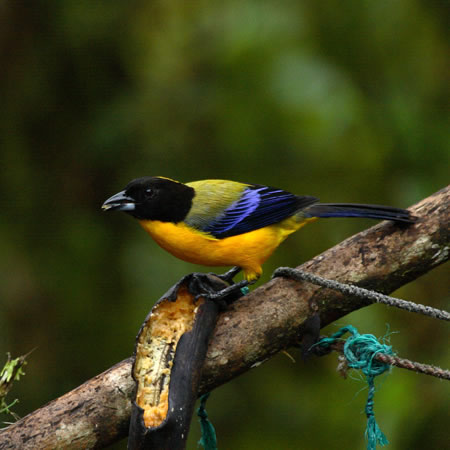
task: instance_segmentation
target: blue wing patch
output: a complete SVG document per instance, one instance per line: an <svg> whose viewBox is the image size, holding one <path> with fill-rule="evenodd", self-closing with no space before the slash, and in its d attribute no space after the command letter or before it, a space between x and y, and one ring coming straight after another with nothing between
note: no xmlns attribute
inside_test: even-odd
<svg viewBox="0 0 450 450"><path fill-rule="evenodd" d="M289 217L294 214L299 210L317 201L316 197L303 196L301 197L282 190L269 187L256 185L250 185L244 191L239 199L233 203L218 217L207 225L203 230L208 233L219 239L249 232L281 221Z"/></svg>

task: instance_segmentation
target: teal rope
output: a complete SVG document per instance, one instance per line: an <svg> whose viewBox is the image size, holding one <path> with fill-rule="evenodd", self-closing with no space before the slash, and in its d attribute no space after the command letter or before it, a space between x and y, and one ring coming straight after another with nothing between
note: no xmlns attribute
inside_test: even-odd
<svg viewBox="0 0 450 450"><path fill-rule="evenodd" d="M376 421L373 408L375 391L374 378L390 369L390 365L382 362L373 357L378 353L389 355L393 355L392 347L384 344L379 343L376 337L370 334L360 335L354 326L349 325L344 327L329 337L322 339L314 345L326 348L333 344L346 333L349 332L352 336L347 339L344 345L343 352L349 367L361 370L366 377L369 389L365 410L367 421L366 437L368 442L367 447L368 450L375 450L377 444L383 446L389 443L386 437L380 429Z"/></svg>
<svg viewBox="0 0 450 450"><path fill-rule="evenodd" d="M250 291L249 287L247 286L245 286L241 288L241 293L244 295L248 295Z"/></svg>
<svg viewBox="0 0 450 450"><path fill-rule="evenodd" d="M200 397L200 405L197 411L197 415L199 419L201 427L202 436L198 443L200 445L206 450L217 450L217 442L216 433L214 427L208 418L208 415L205 408L206 402L210 394L211 393L206 393Z"/></svg>

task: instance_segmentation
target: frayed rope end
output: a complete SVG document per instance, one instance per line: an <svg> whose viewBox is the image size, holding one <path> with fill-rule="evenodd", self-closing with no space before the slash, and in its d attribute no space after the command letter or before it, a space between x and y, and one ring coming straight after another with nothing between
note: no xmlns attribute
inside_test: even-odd
<svg viewBox="0 0 450 450"><path fill-rule="evenodd" d="M389 443L385 435L383 434L376 421L373 409L375 388L374 385L374 377L379 375L390 369L390 365L373 358L377 354L393 355L392 347L381 343L371 334L360 335L354 326L349 325L339 330L331 336L322 339L314 345L324 348L329 347L342 337L348 331L352 336L347 339L343 348L343 353L345 357L348 367L361 370L365 374L369 388L368 396L365 409L367 420L366 436L367 440L367 450L376 450L377 444L383 446Z"/></svg>
<svg viewBox="0 0 450 450"><path fill-rule="evenodd" d="M206 450L217 450L217 440L216 433L214 427L210 421L209 421L205 406L210 393L206 393L200 397L200 405L197 411L197 416L198 416L201 428L202 436L198 442L198 446L202 446Z"/></svg>

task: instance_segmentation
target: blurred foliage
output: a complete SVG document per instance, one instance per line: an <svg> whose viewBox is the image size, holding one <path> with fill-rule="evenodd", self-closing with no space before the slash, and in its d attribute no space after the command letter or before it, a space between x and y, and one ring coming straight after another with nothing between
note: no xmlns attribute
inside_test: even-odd
<svg viewBox="0 0 450 450"><path fill-rule="evenodd" d="M29 361L28 376L11 394L21 399L16 411L24 415L131 354L136 333L152 303L184 274L200 268L180 261L160 250L128 216L100 213L99 205L133 178L144 175L163 175L184 181L206 178L225 178L278 186L300 194L317 195L325 201L382 203L406 207L448 184L449 153L448 108L448 39L445 2L412 0L236 1L138 1L36 0L32 2L0 2L0 132L1 136L0 305L0 353L22 354L37 346ZM217 429L220 449L335 449L364 447L363 384L358 380L342 380L335 372L336 357L331 356L304 364L280 356L212 393L207 410ZM443 448L448 440L448 386L434 379L395 370L384 379L374 401L378 422L392 443L390 449ZM447 337L442 323L375 305L354 313L329 329L351 322L362 332L384 335L387 322L396 333L390 340L401 356L448 367ZM265 266L264 281L278 265L297 265L372 222L329 219L307 227L288 241ZM448 268L441 267L399 291L399 296L438 307L448 307ZM199 433L194 420L189 444L193 449Z"/></svg>

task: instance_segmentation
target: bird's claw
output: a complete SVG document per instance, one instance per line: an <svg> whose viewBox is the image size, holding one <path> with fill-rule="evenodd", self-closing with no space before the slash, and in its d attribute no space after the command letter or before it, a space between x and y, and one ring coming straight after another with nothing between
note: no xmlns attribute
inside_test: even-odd
<svg viewBox="0 0 450 450"><path fill-rule="evenodd" d="M246 283L245 281L239 283L228 286L220 290L212 292L210 291L201 293L196 296L196 299L202 297L214 302L218 305L221 310L225 310L230 303L247 294L242 291L247 287L245 285L240 283Z"/></svg>
<svg viewBox="0 0 450 450"><path fill-rule="evenodd" d="M229 284L234 284L233 278L243 269L239 268L241 267L235 266L223 274L210 273L208 274L213 275Z"/></svg>
<svg viewBox="0 0 450 450"><path fill-rule="evenodd" d="M229 286L218 291L207 294L208 298L212 300L222 300L228 303L246 294L244 291L246 287L248 291L248 281L244 280L233 284Z"/></svg>
<svg viewBox="0 0 450 450"><path fill-rule="evenodd" d="M238 298L245 295L242 289L246 288L249 283L245 280L241 281L232 285L226 286L224 281L222 280L214 274L196 273L189 274L189 291L195 295L195 299L204 298L217 302L223 310L228 304L229 304Z"/></svg>

